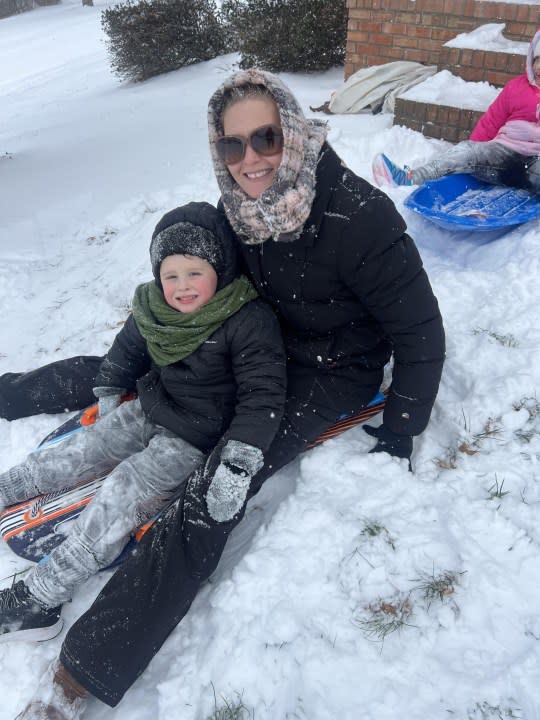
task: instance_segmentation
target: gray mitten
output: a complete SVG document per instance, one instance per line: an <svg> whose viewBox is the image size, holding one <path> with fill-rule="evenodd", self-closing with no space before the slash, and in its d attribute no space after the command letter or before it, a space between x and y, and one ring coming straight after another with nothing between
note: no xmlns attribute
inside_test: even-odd
<svg viewBox="0 0 540 720"><path fill-rule="evenodd" d="M214 474L206 496L206 501L209 514L215 522L223 522L230 521L242 508L245 502L252 478L264 464L264 458L261 449L239 441L229 440L221 452L221 461Z"/></svg>
<svg viewBox="0 0 540 720"><path fill-rule="evenodd" d="M98 401L98 417L103 417L111 412L121 404L121 397L126 392L123 388L107 387L96 387L92 390Z"/></svg>

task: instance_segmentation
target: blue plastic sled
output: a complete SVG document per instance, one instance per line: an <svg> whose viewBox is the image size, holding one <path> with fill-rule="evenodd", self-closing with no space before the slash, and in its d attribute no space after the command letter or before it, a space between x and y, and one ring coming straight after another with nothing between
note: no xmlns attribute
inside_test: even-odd
<svg viewBox="0 0 540 720"><path fill-rule="evenodd" d="M405 206L447 230L475 232L486 232L503 229L509 229L513 226L520 225L540 216L540 197L525 190L489 184L466 174L454 174L435 180L426 182L415 190L405 201Z"/></svg>

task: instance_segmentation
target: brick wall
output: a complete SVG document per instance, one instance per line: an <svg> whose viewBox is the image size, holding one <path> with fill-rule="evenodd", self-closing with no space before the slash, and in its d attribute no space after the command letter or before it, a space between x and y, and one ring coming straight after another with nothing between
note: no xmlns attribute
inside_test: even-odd
<svg viewBox="0 0 540 720"><path fill-rule="evenodd" d="M408 60L433 65L444 63L453 64L455 49L443 48L444 43L463 32L468 32L485 23L502 22L506 23L504 34L508 39L528 42L540 24L540 6L499 2L468 0L346 0L349 13L345 78L361 68L399 60ZM519 59L519 69L500 67L504 60L489 57L498 54L486 52L481 65L470 68L470 80L486 80L496 85L503 85L506 80L523 70L523 56L513 56ZM507 59L508 55L500 54Z"/></svg>

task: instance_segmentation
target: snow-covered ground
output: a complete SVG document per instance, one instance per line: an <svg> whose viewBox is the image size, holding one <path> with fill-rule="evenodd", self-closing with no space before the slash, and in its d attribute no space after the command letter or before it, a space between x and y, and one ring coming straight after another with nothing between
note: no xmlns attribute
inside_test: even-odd
<svg viewBox="0 0 540 720"><path fill-rule="evenodd" d="M499 237L451 234L423 221L402 206L409 190L385 188L404 215L422 254L446 322L448 355L440 392L428 430L415 442L414 475L386 455L366 455L373 442L359 427L307 454L268 482L213 580L202 589L193 607L145 673L115 711L97 703L89 709L88 720L209 720L216 709L242 702L253 720L445 720L540 719L540 396L540 284L540 222L533 222ZM0 21L0 311L0 372L28 369L71 354L104 352L123 321L135 284L149 279L148 246L152 229L163 212L191 199L218 201L206 140L206 102L213 89L234 67L237 57L230 55L137 84L121 83L110 73L100 25L101 0L92 8L70 0ZM371 159L382 150L399 163L419 163L447 146L392 124L391 115L330 116L330 142L353 170L371 180ZM63 635L46 644L7 643L0 645L0 720L14 720L49 661L57 654ZM0 419L0 471L20 460L63 418L42 416L10 423ZM321 105L343 81L341 68L321 75L283 75L306 109ZM68 626L88 606L106 577L102 574L85 585L63 612ZM0 577L6 578L26 564L0 546Z"/></svg>

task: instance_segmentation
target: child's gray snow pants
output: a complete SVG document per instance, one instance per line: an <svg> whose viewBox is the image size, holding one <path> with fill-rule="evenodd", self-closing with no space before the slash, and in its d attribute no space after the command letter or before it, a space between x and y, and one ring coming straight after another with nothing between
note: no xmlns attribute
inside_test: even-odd
<svg viewBox="0 0 540 720"><path fill-rule="evenodd" d="M525 156L495 141L481 142L465 140L457 144L444 153L437 155L434 159L422 166L412 169L412 179L415 184L421 184L426 181L455 173L469 173L482 180L495 185L506 185L530 190L534 192L540 192L540 158L533 156Z"/></svg>
<svg viewBox="0 0 540 720"><path fill-rule="evenodd" d="M168 430L149 421L143 413L138 399L124 404L89 427L73 435L59 445L32 453L27 460L0 476L0 502L7 505L41 494L50 492L101 476L112 470L92 500L75 521L65 541L54 550L47 559L34 567L25 581L34 597L45 607L55 607L70 599L77 585L116 559L128 541L131 531L167 505L174 493L203 459L203 453Z"/></svg>

